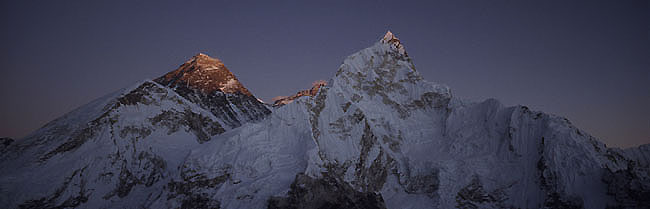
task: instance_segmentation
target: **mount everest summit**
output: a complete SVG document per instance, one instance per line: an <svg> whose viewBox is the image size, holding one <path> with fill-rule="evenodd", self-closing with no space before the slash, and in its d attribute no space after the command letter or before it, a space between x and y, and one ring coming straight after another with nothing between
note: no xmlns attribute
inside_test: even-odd
<svg viewBox="0 0 650 209"><path fill-rule="evenodd" d="M23 139L3 139L0 157L0 204L5 208L491 208L650 208L650 144L628 149L609 148L562 117L531 110L524 106L507 107L493 99L475 102L454 97L448 87L424 80L416 70L399 39L389 32L377 43L346 58L334 76L326 82L318 82L310 89L279 100L273 105L263 104L218 60L203 54L196 55L176 69L154 80L147 80L95 100L51 122Z"/></svg>

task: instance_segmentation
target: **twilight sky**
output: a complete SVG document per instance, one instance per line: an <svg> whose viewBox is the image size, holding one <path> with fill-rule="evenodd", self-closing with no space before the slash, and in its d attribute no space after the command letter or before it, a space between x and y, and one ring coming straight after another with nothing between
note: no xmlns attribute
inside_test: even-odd
<svg viewBox="0 0 650 209"><path fill-rule="evenodd" d="M309 87L313 81L332 77L345 57L373 44L389 29L399 37L414 61L417 69L427 80L450 85L455 96L477 100L496 97L506 105L524 104L533 109L567 117L577 126L602 140L609 146L628 147L650 142L650 9L647 1L416 1L323 1L319 3L291 1L92 1L21 1L0 1L0 99L0 136L20 138L69 111L94 99L147 78L154 78L174 69L199 51L219 58L253 94L267 101L278 95L288 95Z"/></svg>

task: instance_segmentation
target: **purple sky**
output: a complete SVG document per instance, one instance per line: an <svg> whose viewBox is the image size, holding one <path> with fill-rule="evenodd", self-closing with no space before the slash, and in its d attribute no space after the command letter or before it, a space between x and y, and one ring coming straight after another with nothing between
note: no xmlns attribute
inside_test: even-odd
<svg viewBox="0 0 650 209"><path fill-rule="evenodd" d="M154 78L174 69L199 51L221 59L252 93L264 100L308 88L313 81L332 77L345 57L374 43L389 29L404 43L417 68L427 80L449 85L456 96L478 100L495 97L507 105L523 104L535 109L567 117L577 126L599 138L610 146L628 147L650 142L650 11L647 1L428 1L323 1L319 3L222 1L182 1L175 2L149 1L23 1L0 1L0 99L0 136L19 138L71 110L94 99L147 78Z"/></svg>

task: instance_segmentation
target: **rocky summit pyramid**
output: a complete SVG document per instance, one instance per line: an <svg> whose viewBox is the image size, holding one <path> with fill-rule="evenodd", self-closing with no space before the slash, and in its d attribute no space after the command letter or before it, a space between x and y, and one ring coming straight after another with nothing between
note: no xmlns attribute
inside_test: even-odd
<svg viewBox="0 0 650 209"><path fill-rule="evenodd" d="M249 96L253 96L237 79L225 66L221 61L215 58L212 58L205 54L199 53L183 64L177 69L166 74L155 80L157 82L172 88L186 88L199 91L203 93L210 94L219 91L225 93L233 94L237 93Z"/></svg>
<svg viewBox="0 0 650 209"><path fill-rule="evenodd" d="M172 89L181 96L209 111L216 116L221 118L225 124L231 128L237 127L246 122L250 121L259 120L271 112L251 94L225 66L219 59L212 58L205 54L199 53L183 64L179 68L153 80L158 83Z"/></svg>
<svg viewBox="0 0 650 209"><path fill-rule="evenodd" d="M96 100L50 123L23 139L6 140L0 159L0 204L6 208L607 208L647 208L650 204L650 145L627 149L609 148L562 117L531 110L524 106L507 107L493 99L477 102L461 99L452 95L448 87L424 80L416 70L403 45L392 33L388 33L375 44L348 57L328 83L291 98L291 102L273 107L259 103L221 62L200 54L173 71L153 81L145 81Z"/></svg>

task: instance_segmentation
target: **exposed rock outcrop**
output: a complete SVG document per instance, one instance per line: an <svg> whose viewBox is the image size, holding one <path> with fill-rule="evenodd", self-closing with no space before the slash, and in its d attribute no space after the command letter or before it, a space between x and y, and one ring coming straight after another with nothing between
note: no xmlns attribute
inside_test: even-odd
<svg viewBox="0 0 650 209"><path fill-rule="evenodd" d="M292 102L296 99L305 96L315 96L318 92L320 88L328 84L327 83L327 82L323 80L319 80L312 83L312 87L309 89L300 91L293 95L289 96L280 96L273 98L273 106L276 107L282 106L288 104Z"/></svg>
<svg viewBox="0 0 650 209"><path fill-rule="evenodd" d="M273 197L268 200L268 209L314 209L333 208L362 209L381 209L386 208L383 202L381 195L374 192L359 192L346 183L335 177L326 176L323 178L315 179L303 174L298 174L292 184L288 193L288 197Z"/></svg>
<svg viewBox="0 0 650 209"><path fill-rule="evenodd" d="M7 137L4 137L0 138L0 150L4 150L6 148L14 142L14 139Z"/></svg>

